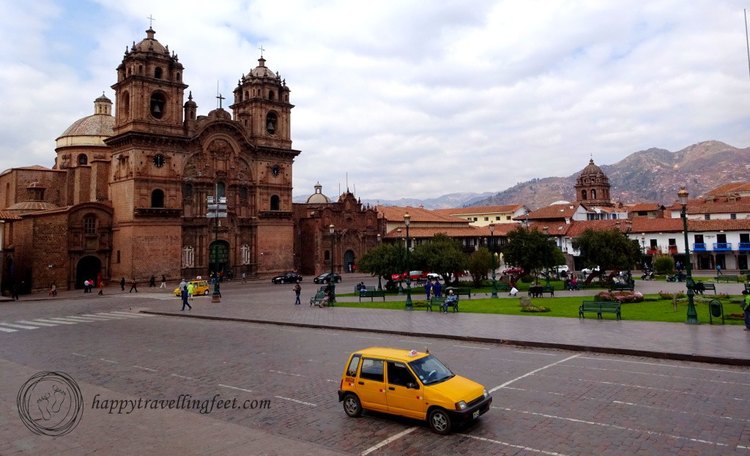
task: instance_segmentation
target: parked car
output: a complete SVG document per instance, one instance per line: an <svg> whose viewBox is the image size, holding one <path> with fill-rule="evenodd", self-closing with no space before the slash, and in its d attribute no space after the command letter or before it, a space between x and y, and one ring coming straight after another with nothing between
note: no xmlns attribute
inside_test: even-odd
<svg viewBox="0 0 750 456"><path fill-rule="evenodd" d="M321 274L313 279L313 282L317 284L324 283L330 283L331 279L331 274L332 273L329 272ZM333 279L334 283L342 282L341 281L342 279L340 275L336 273L333 273Z"/></svg>
<svg viewBox="0 0 750 456"><path fill-rule="evenodd" d="M586 275L588 275L595 271L600 271L600 267L598 266L594 267L596 268L585 268L581 270L582 273Z"/></svg>
<svg viewBox="0 0 750 456"><path fill-rule="evenodd" d="M209 284L207 280L201 279L193 279L188 282L188 285L193 285L193 296L208 295L210 290ZM174 296L181 296L181 291L178 285L178 287L174 289Z"/></svg>
<svg viewBox="0 0 750 456"><path fill-rule="evenodd" d="M426 420L433 431L440 434L449 434L454 424L473 421L489 410L492 399L484 386L469 379L455 374L431 354L410 350L394 348L370 347L353 353L349 356L342 375L338 392L338 397L347 415L351 417L359 417L364 409L421 420Z"/></svg>
<svg viewBox="0 0 750 456"><path fill-rule="evenodd" d="M294 283L302 281L302 276L295 272L286 272L282 274L272 278L272 283L276 284L287 283Z"/></svg>
<svg viewBox="0 0 750 456"><path fill-rule="evenodd" d="M428 280L433 280L444 281L443 277L440 274L436 273L428 273L426 276Z"/></svg>
<svg viewBox="0 0 750 456"><path fill-rule="evenodd" d="M519 267L510 267L512 268L507 268L502 271L502 274L507 275L519 276L523 274L524 273L524 269Z"/></svg>
<svg viewBox="0 0 750 456"><path fill-rule="evenodd" d="M559 265L554 267L554 270L559 274L563 272L568 273L569 271L569 269L568 265Z"/></svg>

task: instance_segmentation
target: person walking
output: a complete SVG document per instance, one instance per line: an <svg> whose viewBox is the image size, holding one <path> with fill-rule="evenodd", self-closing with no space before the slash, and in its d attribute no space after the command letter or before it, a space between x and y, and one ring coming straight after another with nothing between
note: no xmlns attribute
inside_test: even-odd
<svg viewBox="0 0 750 456"><path fill-rule="evenodd" d="M98 295L103 295L103 291L104 281L100 277L98 285L99 290L98 291Z"/></svg>
<svg viewBox="0 0 750 456"><path fill-rule="evenodd" d="M135 278L133 278L131 282L131 289L130 287L129 293L135 290L136 294L138 292L137 287L137 282Z"/></svg>
<svg viewBox="0 0 750 456"><path fill-rule="evenodd" d="M747 290L743 290L743 297L742 308L744 312L744 316L745 330L750 332L750 292Z"/></svg>
<svg viewBox="0 0 750 456"><path fill-rule="evenodd" d="M192 308L188 301L188 285L184 278L180 281L179 287L182 300L182 306L181 311L184 311L186 306L190 311Z"/></svg>
<svg viewBox="0 0 750 456"><path fill-rule="evenodd" d="M149 279L149 288L156 287L156 279L154 275L151 275Z"/></svg>
<svg viewBox="0 0 750 456"><path fill-rule="evenodd" d="M162 274L161 278L160 287L158 288L166 288L166 278L164 274Z"/></svg>
<svg viewBox="0 0 750 456"><path fill-rule="evenodd" d="M126 282L124 277L122 277L120 281L121 291L124 291Z"/></svg>
<svg viewBox="0 0 750 456"><path fill-rule="evenodd" d="M299 282L300 281L297 281L293 289L295 293L295 305L300 305L301 303L300 299L301 291L301 286Z"/></svg>
<svg viewBox="0 0 750 456"><path fill-rule="evenodd" d="M247 283L246 282L246 274L247 273L243 272L241 274L241 279L243 284Z"/></svg>
<svg viewBox="0 0 750 456"><path fill-rule="evenodd" d="M12 296L12 300L17 301L19 301L19 288L16 282L13 282L11 289Z"/></svg>
<svg viewBox="0 0 750 456"><path fill-rule="evenodd" d="M721 265L717 263L716 266L717 276L721 276L722 274L722 270Z"/></svg>

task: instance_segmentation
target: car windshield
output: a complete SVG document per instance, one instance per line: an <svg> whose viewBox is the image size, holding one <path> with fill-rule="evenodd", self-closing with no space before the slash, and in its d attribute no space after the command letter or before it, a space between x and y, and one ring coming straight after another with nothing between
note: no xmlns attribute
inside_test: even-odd
<svg viewBox="0 0 750 456"><path fill-rule="evenodd" d="M439 383L454 377L454 375L450 369L443 364L436 358L429 354L428 356L408 363L424 385Z"/></svg>

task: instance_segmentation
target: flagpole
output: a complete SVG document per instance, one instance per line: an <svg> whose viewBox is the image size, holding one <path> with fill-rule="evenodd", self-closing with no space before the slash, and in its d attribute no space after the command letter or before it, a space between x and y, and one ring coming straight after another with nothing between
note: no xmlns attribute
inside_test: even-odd
<svg viewBox="0 0 750 456"><path fill-rule="evenodd" d="M744 17L746 33L746 46L748 59L748 63L749 77L750 75L750 40L748 37L748 31L747 16L746 9L743 10L744 14Z"/></svg>

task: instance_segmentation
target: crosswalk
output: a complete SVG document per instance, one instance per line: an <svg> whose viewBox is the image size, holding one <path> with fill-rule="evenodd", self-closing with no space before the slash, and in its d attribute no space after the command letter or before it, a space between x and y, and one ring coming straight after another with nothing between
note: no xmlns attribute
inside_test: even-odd
<svg viewBox="0 0 750 456"><path fill-rule="evenodd" d="M113 311L90 314L81 314L59 317L52 317L38 318L27 320L19 320L11 322L0 321L0 333L12 333L24 330L33 330L46 327L73 325L81 323L86 323L116 320L138 319L154 317L154 315L121 311Z"/></svg>

